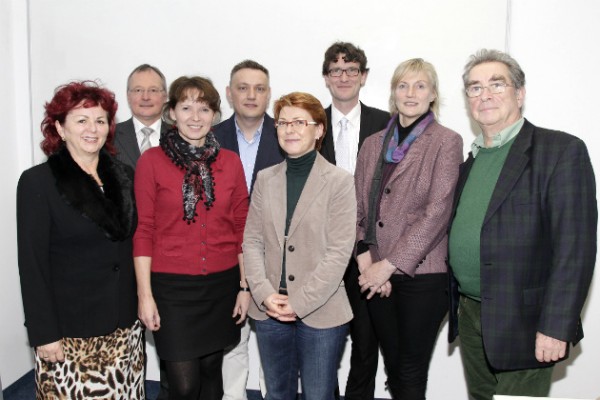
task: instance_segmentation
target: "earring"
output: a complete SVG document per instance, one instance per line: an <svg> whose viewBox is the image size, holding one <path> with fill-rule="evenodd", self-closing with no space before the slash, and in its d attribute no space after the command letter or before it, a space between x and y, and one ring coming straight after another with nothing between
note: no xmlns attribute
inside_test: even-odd
<svg viewBox="0 0 600 400"><path fill-rule="evenodd" d="M61 136L62 141L65 142L66 142L66 138L63 136Z"/></svg>

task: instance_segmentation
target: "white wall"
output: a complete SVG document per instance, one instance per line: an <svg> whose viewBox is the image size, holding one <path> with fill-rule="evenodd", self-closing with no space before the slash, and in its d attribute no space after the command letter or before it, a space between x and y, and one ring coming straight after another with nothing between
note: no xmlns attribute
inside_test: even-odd
<svg viewBox="0 0 600 400"><path fill-rule="evenodd" d="M510 51L520 63L526 74L525 116L536 125L566 131L583 139L587 144L596 175L597 192L600 184L600 137L594 123L597 116L597 96L600 91L600 81L596 78L600 67L600 50L595 42L599 35L600 2L588 0L563 1L557 0L545 0L542 7L534 0L512 2ZM597 269L583 315L584 340L572 352L572 359L559 365L554 372L554 382L550 395L557 397L595 398L600 395L600 384L597 366L600 349L600 270L597 263Z"/></svg>
<svg viewBox="0 0 600 400"><path fill-rule="evenodd" d="M30 166L32 162L31 127L29 74L27 9L27 1L17 0L2 0L0 4L0 61L0 85L2 92L0 99L3 129L0 144L0 158L2 162L2 171L0 175L0 223L2 238L0 242L0 252L2 259L0 267L0 373L4 389L32 367L32 353L27 344L26 332L23 323L23 314L17 265L16 222L15 215L17 182L22 170Z"/></svg>
<svg viewBox="0 0 600 400"><path fill-rule="evenodd" d="M518 5L494 0L410 1L402 0L327 2L315 0L291 3L269 0L256 3L227 0L207 3L190 0L142 0L93 2L89 0L63 0L56 2L29 0L31 35L31 101L33 130L16 124L23 117L10 101L8 110L14 111L16 133L4 137L5 144L15 136L29 137L32 131L34 145L18 152L18 160L3 146L11 165L23 170L32 148L36 164L44 159L37 145L41 137L38 127L43 115L43 103L51 97L55 87L72 79L99 79L115 92L121 105L118 116L122 120L129 117L125 94L126 78L132 68L144 62L158 65L170 81L183 74L200 74L212 78L223 97L223 115L228 118L232 111L224 99L230 68L244 58L252 58L269 67L274 98L293 90L312 92L327 106L331 100L320 75L323 52L333 41L340 40L355 42L367 52L371 73L360 97L367 104L386 109L392 71L399 62L412 57L422 57L435 64L440 78L442 99L441 122L464 135L466 150L473 136L464 101L460 76L468 55L482 47L505 49L507 45L524 67L528 80L527 117L541 126L564 129L581 137L588 143L599 174L598 138L583 126L583 104L592 103L598 84L592 74L577 73L597 70L598 53L590 55L586 38L598 37L598 8L593 1L545 1L542 13L540 1L520 0ZM557 369L552 395L591 397L600 396L600 384L591 378L595 369L592 358L600 353L600 320L590 317L600 312L600 299L594 289L583 317L587 337L574 353L575 357ZM441 332L432 361L428 399L463 399L467 397L458 349L446 343L447 325ZM5 373L12 365L11 357L26 349L16 274L15 242L2 242L14 257L6 262L1 282L11 289L7 302L12 308L8 320L18 339L0 343L10 354L0 354L0 366L5 388L14 380ZM7 17L2 8L20 1L13 0L0 6L0 32L19 37L27 14L20 12ZM258 388L256 344L252 338L250 388ZM11 201L3 209L13 221L15 176L4 196ZM347 350L340 368L340 384L343 393L349 362ZM381 365L377 383L377 397L389 397L384 390L385 376ZM149 378L157 378L156 359L150 348ZM10 77L23 76L16 66L3 84L16 87ZM5 236L14 238L14 225L4 225ZM564 12L568 3L570 18ZM14 26L3 24L7 18Z"/></svg>

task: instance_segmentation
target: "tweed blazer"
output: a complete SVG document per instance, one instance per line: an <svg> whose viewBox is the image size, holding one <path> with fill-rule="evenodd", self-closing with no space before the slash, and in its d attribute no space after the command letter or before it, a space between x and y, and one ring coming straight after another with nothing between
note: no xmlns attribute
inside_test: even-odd
<svg viewBox="0 0 600 400"><path fill-rule="evenodd" d="M390 116L388 112L375 108L367 106L360 102L361 108L360 127L358 149L360 149L365 139L369 136L385 128ZM331 105L325 109L328 124L326 133L321 146L320 153L329 161L336 165L335 151L332 130L332 107Z"/></svg>
<svg viewBox="0 0 600 400"><path fill-rule="evenodd" d="M405 157L396 167L384 189L380 204L380 218L376 224L377 247L370 249L375 259L386 259L397 268L396 272L410 275L441 272L446 272L447 244L447 225L451 214L453 194L457 179L459 166L463 160L463 141L459 134L433 121L413 143ZM356 193L358 205L357 230L357 241L363 240L366 236L369 202L371 191L371 186L376 165L381 152L386 129L367 138L359 153L355 175Z"/></svg>
<svg viewBox="0 0 600 400"><path fill-rule="evenodd" d="M526 369L550 365L538 362L535 357L535 337L537 331L554 338L575 343L583 337L580 314L587 295L595 263L597 240L597 211L594 173L585 144L579 139L565 133L539 128L526 121L512 144L493 193L481 228L481 323L485 352L491 366L500 370ZM452 341L459 332L457 328L458 287L451 274L450 286L451 300L449 337ZM454 213L474 160L471 154L461 169L455 197Z"/></svg>
<svg viewBox="0 0 600 400"><path fill-rule="evenodd" d="M328 328L341 325L352 319L352 313L342 279L351 253L355 237L354 228L356 205L352 176L345 171L331 164L318 153L294 212L286 239L284 235L286 220L286 161L259 172L252 196L243 242L245 272L254 301L250 304L249 314L253 319L264 320L268 318L263 302L270 295L277 292L281 276L283 257L285 252L287 286L290 304L297 315L305 323L314 328Z"/></svg>
<svg viewBox="0 0 600 400"><path fill-rule="evenodd" d="M135 169L138 160L140 156L140 151L133 122L133 118L117 124L115 131L114 145L117 151L116 158L120 161L130 166ZM165 133L169 130L169 125L163 121L161 123L161 135Z"/></svg>
<svg viewBox="0 0 600 400"><path fill-rule="evenodd" d="M263 169L279 163L284 160L284 154L279 146L274 124L274 120L269 115L265 114L263 124L260 140L251 181L250 194L252 191L258 172ZM230 118L220 123L213 128L216 138L223 148L233 151L239 155L239 150L235 122L235 113Z"/></svg>

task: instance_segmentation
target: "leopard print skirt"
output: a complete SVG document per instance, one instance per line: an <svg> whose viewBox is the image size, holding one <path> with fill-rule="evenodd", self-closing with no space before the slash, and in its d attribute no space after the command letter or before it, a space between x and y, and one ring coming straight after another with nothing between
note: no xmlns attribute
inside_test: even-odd
<svg viewBox="0 0 600 400"><path fill-rule="evenodd" d="M35 354L36 392L36 399L59 399L63 400L80 399L145 399L144 349L142 325L138 320L131 328L118 329L109 335L89 338L64 338L62 342L66 361L59 363L47 363Z"/></svg>

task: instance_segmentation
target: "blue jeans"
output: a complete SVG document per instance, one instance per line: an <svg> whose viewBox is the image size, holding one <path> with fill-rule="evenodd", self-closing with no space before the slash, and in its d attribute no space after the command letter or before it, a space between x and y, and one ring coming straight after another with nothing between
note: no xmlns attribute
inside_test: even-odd
<svg viewBox="0 0 600 400"><path fill-rule="evenodd" d="M270 318L263 321L256 321L257 341L265 378L267 394L265 400L295 400L298 389L298 372L301 380L303 400L333 400L337 382L337 372L348 329L348 323L334 328L320 329L312 328L299 320L286 324Z"/></svg>

